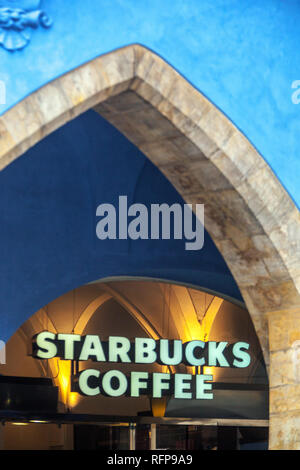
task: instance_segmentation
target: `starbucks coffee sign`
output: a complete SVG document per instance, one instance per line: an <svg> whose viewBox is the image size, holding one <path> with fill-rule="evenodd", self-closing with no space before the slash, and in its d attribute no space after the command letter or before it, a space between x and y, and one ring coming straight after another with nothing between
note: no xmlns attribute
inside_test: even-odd
<svg viewBox="0 0 300 470"><path fill-rule="evenodd" d="M120 363L145 365L157 363L161 365L172 367L182 363L187 366L200 367L204 366L213 367L224 367L245 368L249 366L251 359L249 352L249 344L245 342L237 342L233 344L224 341L218 342L212 341L204 342L200 340L194 340L184 343L180 340L161 339L157 341L151 338L135 338L132 343L128 338L119 336L109 336L108 341L102 341L98 335L56 334L44 330L33 338L33 356L38 359L48 359L59 357L64 360L84 361L91 360L96 362L116 364ZM132 397L138 397L144 393L154 398L160 398L165 395L171 395L179 399L213 399L213 393L212 389L213 375L203 374L173 373L133 371L128 376L121 371L114 368L103 373L97 369L90 368L82 371L73 379L73 390L87 396L95 396L101 394L112 397L118 397L125 395Z"/></svg>

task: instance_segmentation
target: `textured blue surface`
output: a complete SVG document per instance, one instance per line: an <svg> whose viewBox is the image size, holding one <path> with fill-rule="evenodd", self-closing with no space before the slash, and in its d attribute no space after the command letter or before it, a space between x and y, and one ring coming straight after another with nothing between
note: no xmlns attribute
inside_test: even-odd
<svg viewBox="0 0 300 470"><path fill-rule="evenodd" d="M23 51L12 53L0 49L0 78L7 83L7 106L0 105L0 114L36 89L67 71L99 55L132 43L139 43L153 50L173 66L225 113L248 138L263 156L298 205L300 204L298 142L300 106L292 103L292 82L300 78L300 56L299 52L300 36L300 0L203 0L94 0L64 2L58 0L43 0L42 7L53 18L54 24L50 30L40 29L33 31L31 44Z"/></svg>
<svg viewBox="0 0 300 470"><path fill-rule="evenodd" d="M96 207L102 203L118 203L118 195L127 195L129 204L139 202L148 205L154 203L184 203L172 186L153 164L132 144L94 111L89 111L49 136L0 173L0 218L1 222L0 239L1 254L0 275L0 336L5 340L30 316L50 301L78 286L103 277L123 275L159 278L188 283L214 290L241 301L239 291L222 257L206 233L203 250L198 251L185 251L184 240L110 240L100 241L96 236Z"/></svg>

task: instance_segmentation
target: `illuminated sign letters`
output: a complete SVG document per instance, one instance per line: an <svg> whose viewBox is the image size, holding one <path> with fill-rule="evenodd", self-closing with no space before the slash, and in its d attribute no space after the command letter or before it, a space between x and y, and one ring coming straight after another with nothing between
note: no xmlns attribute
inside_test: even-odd
<svg viewBox="0 0 300 470"><path fill-rule="evenodd" d="M223 341L219 342L211 341L206 342L195 340L184 343L180 340L161 339L156 341L151 338L136 338L132 343L128 338L119 336L109 336L108 341L102 341L98 335L58 334L44 331L33 337L33 356L38 359L48 360L59 356L62 360L83 361L91 360L95 362L110 363L141 364L152 364L157 363L171 368L182 363L188 366L197 367L207 366L212 367L227 367L244 368L249 366L251 359L249 352L249 344L245 342L238 342L233 344ZM132 397L138 397L144 394L150 395L154 398L160 398L165 395L171 395L179 399L213 399L212 387L213 375L203 374L173 373L133 371L128 376L119 370L112 369L103 373L99 370L90 368L82 371L74 379L74 389L85 396L95 396L100 394L111 397L119 397L125 395Z"/></svg>

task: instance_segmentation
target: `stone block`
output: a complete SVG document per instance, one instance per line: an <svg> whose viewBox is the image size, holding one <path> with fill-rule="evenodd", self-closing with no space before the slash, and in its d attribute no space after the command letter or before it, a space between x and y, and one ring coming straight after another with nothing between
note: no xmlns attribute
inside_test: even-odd
<svg viewBox="0 0 300 470"><path fill-rule="evenodd" d="M204 189L203 187L196 177L190 172L185 164L179 162L178 164L174 163L160 167L161 170L164 174L171 182L178 192L183 196L186 194L195 193L195 194Z"/></svg>
<svg viewBox="0 0 300 470"><path fill-rule="evenodd" d="M178 76L178 77L168 95L168 99L170 103L182 113L194 122L199 125L199 123L210 110L212 106L210 102L202 95L190 84Z"/></svg>
<svg viewBox="0 0 300 470"><path fill-rule="evenodd" d="M3 169L10 161L10 159L9 152L15 147L16 143L12 136L8 130L3 119L4 118L0 118L0 147L1 151L0 164L0 168Z"/></svg>
<svg viewBox="0 0 300 470"><path fill-rule="evenodd" d="M239 172L241 176L241 181L246 177L249 178L252 174L257 172L264 168L266 164L260 155L256 151L245 137L237 129L233 128L232 132L228 140L223 143L220 147L221 149L228 157Z"/></svg>
<svg viewBox="0 0 300 470"><path fill-rule="evenodd" d="M300 450L300 411L281 413L277 415L270 417L269 450Z"/></svg>
<svg viewBox="0 0 300 470"><path fill-rule="evenodd" d="M272 351L270 353L270 374L269 376L270 386L273 390L273 388L279 387L287 385L300 386L300 350L299 346L297 347L292 347L286 350Z"/></svg>
<svg viewBox="0 0 300 470"><path fill-rule="evenodd" d="M141 55L136 63L135 68L135 76L140 78L146 82L154 89L159 93L165 97L167 97L174 87L179 75L176 71L163 61L160 57L149 51L145 49L145 53Z"/></svg>
<svg viewBox="0 0 300 470"><path fill-rule="evenodd" d="M300 385L286 385L284 386L280 386L275 388L271 388L269 396L270 398L270 413L273 415L284 412L295 411L300 411L300 403L299 399L300 393Z"/></svg>
<svg viewBox="0 0 300 470"><path fill-rule="evenodd" d="M268 280L260 279L256 286L251 286L247 289L248 293L252 298L252 300L258 311L266 312L270 312L292 308L300 307L300 297L293 281L279 282L276 284L272 278Z"/></svg>
<svg viewBox="0 0 300 470"><path fill-rule="evenodd" d="M227 178L223 175L215 165L208 160L200 161L190 161L188 166L189 170L201 184L203 188L209 191L215 191L227 189L232 189L231 185Z"/></svg>
<svg viewBox="0 0 300 470"><path fill-rule="evenodd" d="M296 341L300 341L300 307L298 308L293 308L271 312L268 314L269 332L269 337L270 351L284 350L291 348Z"/></svg>
<svg viewBox="0 0 300 470"><path fill-rule="evenodd" d="M206 133L209 138L217 145L217 147L222 149L224 145L228 140L232 134L234 130L233 125L229 123L228 118L227 118L215 108L211 108L208 112L204 114L199 123L199 127L201 127L202 131Z"/></svg>

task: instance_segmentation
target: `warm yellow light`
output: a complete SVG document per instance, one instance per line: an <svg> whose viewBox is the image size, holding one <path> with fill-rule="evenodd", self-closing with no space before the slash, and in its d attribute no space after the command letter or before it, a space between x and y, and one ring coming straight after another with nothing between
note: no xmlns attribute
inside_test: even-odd
<svg viewBox="0 0 300 470"><path fill-rule="evenodd" d="M59 388L61 401L67 406L73 407L77 405L80 400L80 395L75 392L71 392L71 361L59 360L58 366L59 368L59 373L56 380Z"/></svg>
<svg viewBox="0 0 300 470"><path fill-rule="evenodd" d="M164 397L160 398L153 398L151 401L152 412L154 417L164 417L167 405L167 397Z"/></svg>
<svg viewBox="0 0 300 470"><path fill-rule="evenodd" d="M27 426L28 424L29 423L21 422L12 422L11 424L18 426Z"/></svg>
<svg viewBox="0 0 300 470"><path fill-rule="evenodd" d="M187 289L180 286L171 286L175 294L180 307L180 313L177 313L171 309L171 314L176 321L177 328L180 333L180 337L183 342L186 342L194 340L208 341L213 324L223 302L221 298L214 296L206 311L202 320L198 319L197 312Z"/></svg>
<svg viewBox="0 0 300 470"><path fill-rule="evenodd" d="M113 427L129 427L130 425L130 423L111 423L110 426Z"/></svg>
<svg viewBox="0 0 300 470"><path fill-rule="evenodd" d="M39 424L49 423L49 421L41 420L30 420L30 423Z"/></svg>
<svg viewBox="0 0 300 470"><path fill-rule="evenodd" d="M206 375L214 375L215 371L216 370L212 367L203 367L203 373Z"/></svg>
<svg viewBox="0 0 300 470"><path fill-rule="evenodd" d="M59 363L59 371L58 380L59 388L61 395L61 399L64 404L67 404L67 400L70 384L71 367L71 363L68 361L64 361L60 360Z"/></svg>
<svg viewBox="0 0 300 470"><path fill-rule="evenodd" d="M202 341L207 341L212 328L213 323L221 306L224 300L220 298L215 296L212 301L210 305L206 311L205 315L201 323L201 337Z"/></svg>
<svg viewBox="0 0 300 470"><path fill-rule="evenodd" d="M74 392L70 392L68 396L68 403L71 408L75 407L79 402L81 398L80 397L78 393Z"/></svg>
<svg viewBox="0 0 300 470"><path fill-rule="evenodd" d="M175 292L178 300L180 304L182 313L181 322L177 322L180 333L180 336L183 342L198 340L205 342L209 341L210 334L216 317L224 300L216 296L212 300L206 311L204 316L201 321L197 317L195 308L189 296L187 296L185 290L180 288L176 287ZM215 380L214 374L217 375L215 368L204 366L201 373L208 375L213 375ZM194 375L200 373L197 367L187 368L193 376Z"/></svg>

